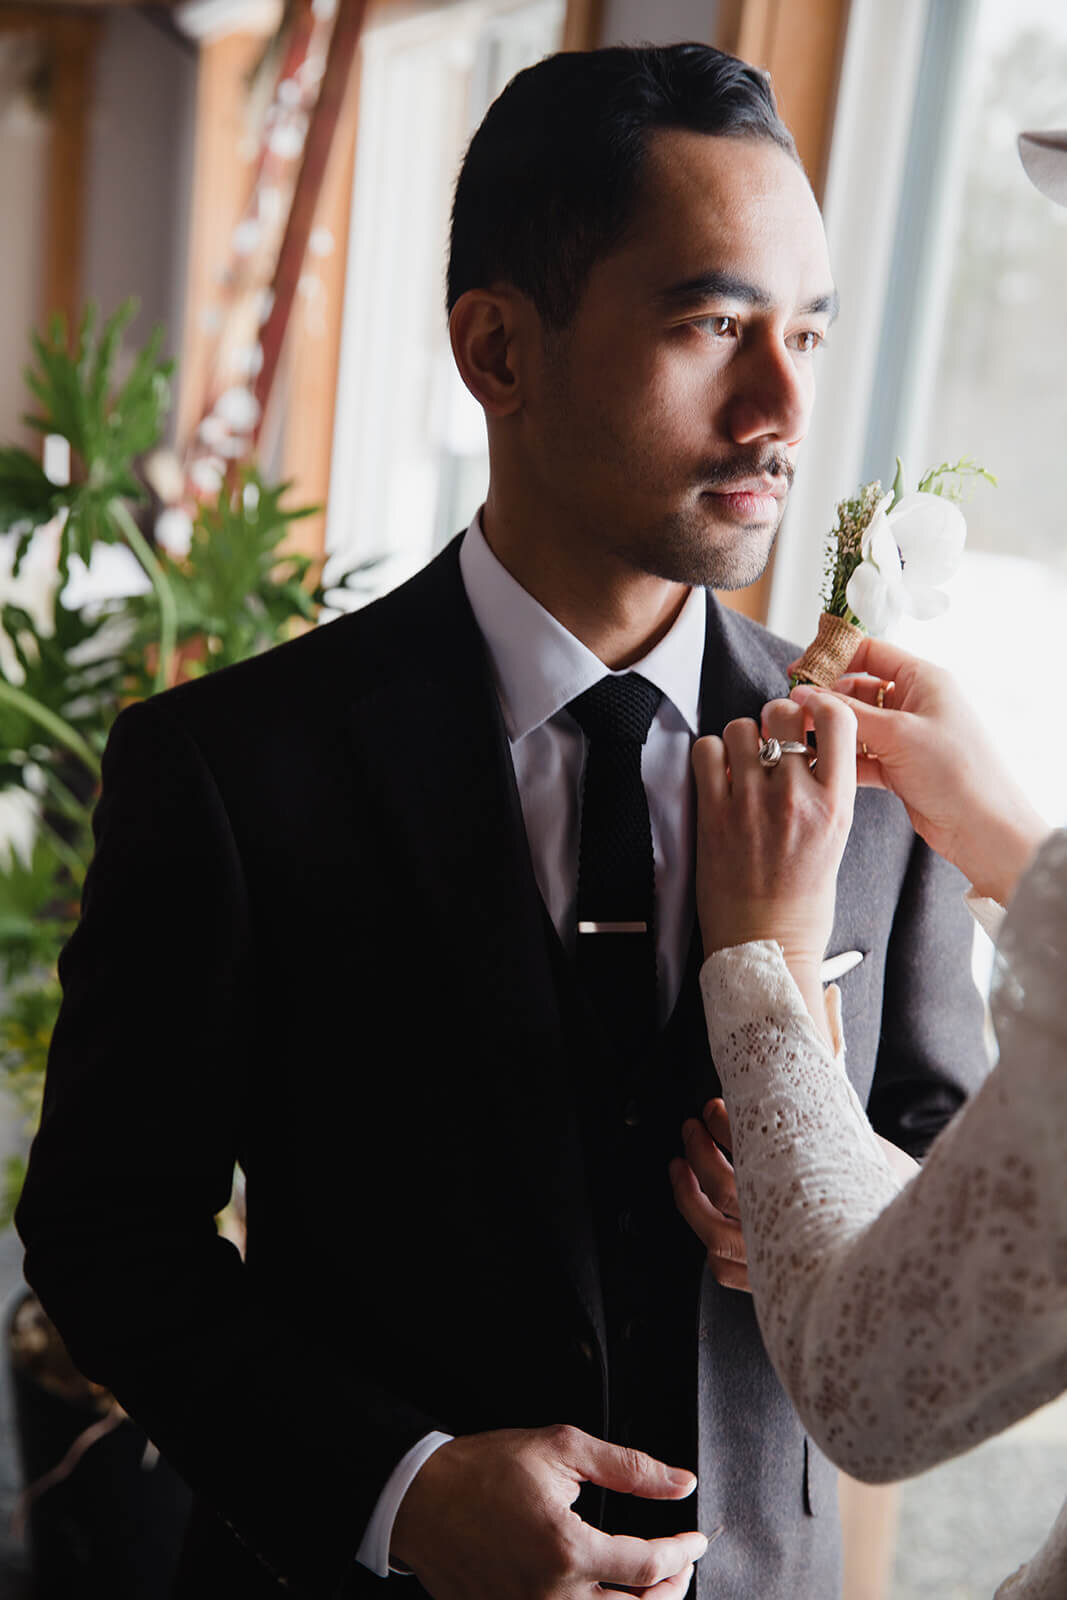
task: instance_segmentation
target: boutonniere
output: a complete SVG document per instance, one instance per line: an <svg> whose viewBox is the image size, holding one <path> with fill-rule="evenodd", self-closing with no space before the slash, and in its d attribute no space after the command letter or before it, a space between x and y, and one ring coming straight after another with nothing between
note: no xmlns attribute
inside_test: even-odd
<svg viewBox="0 0 1067 1600"><path fill-rule="evenodd" d="M967 529L959 504L968 483L978 478L995 485L997 480L987 470L967 458L928 469L913 492L907 492L900 458L892 490L884 493L877 479L838 504L836 524L830 536L820 618L816 637L792 668L791 682L830 686L845 670L864 634L882 636L904 616L928 619L943 614L949 603L943 587L960 565Z"/></svg>

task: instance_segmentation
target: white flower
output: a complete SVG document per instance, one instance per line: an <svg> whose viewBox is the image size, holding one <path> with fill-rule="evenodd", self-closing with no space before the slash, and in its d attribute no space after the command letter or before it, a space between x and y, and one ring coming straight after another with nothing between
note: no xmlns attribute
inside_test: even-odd
<svg viewBox="0 0 1067 1600"><path fill-rule="evenodd" d="M289 116L285 121L280 121L269 134L267 144L272 154L283 160L294 160L301 155L305 142L309 120L301 114Z"/></svg>
<svg viewBox="0 0 1067 1600"><path fill-rule="evenodd" d="M247 386L237 385L229 388L220 395L214 406L214 415L230 429L236 432L251 432L259 421L261 408L252 391Z"/></svg>
<svg viewBox="0 0 1067 1600"><path fill-rule="evenodd" d="M947 609L948 601L940 586L953 576L961 561L966 532L965 520L957 505L940 495L917 492L903 496L890 512L891 492L880 501L861 541L862 559L849 580L845 593L851 610L869 632L877 636L887 633L902 616L909 615L925 620L937 616Z"/></svg>
<svg viewBox="0 0 1067 1600"><path fill-rule="evenodd" d="M187 556L191 547L193 531L193 523L188 513L181 507L173 506L164 510L157 519L155 525L155 536L157 543L161 546L174 558L180 560Z"/></svg>
<svg viewBox="0 0 1067 1600"><path fill-rule="evenodd" d="M229 438L229 431L224 421L216 416L210 414L200 422L197 430L199 440L211 450L216 449Z"/></svg>
<svg viewBox="0 0 1067 1600"><path fill-rule="evenodd" d="M231 370L243 377L256 377L264 365L264 353L262 345L259 341L235 349L230 360Z"/></svg>
<svg viewBox="0 0 1067 1600"><path fill-rule="evenodd" d="M247 256L253 254L260 245L262 233L262 226L256 218L246 218L237 224L233 232L231 243L231 247L237 256Z"/></svg>
<svg viewBox="0 0 1067 1600"><path fill-rule="evenodd" d="M152 452L143 463L143 473L148 483L165 505L174 505L181 501L185 486L185 474L177 455L171 449L159 448Z"/></svg>
<svg viewBox="0 0 1067 1600"><path fill-rule="evenodd" d="M206 496L216 496L222 487L225 471L225 463L217 457L209 456L194 461L189 469L189 478L196 490Z"/></svg>

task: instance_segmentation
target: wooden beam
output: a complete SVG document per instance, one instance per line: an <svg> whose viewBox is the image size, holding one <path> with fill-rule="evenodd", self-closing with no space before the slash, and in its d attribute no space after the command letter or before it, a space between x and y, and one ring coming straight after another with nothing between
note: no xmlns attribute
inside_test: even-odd
<svg viewBox="0 0 1067 1600"><path fill-rule="evenodd" d="M60 8L0 5L0 34L23 33L38 39L46 51L49 75L50 119L47 204L45 212L41 296L35 314L41 324L60 311L71 330L79 318L82 298L82 264L87 188L88 129L95 52L100 33L100 20L96 16Z"/></svg>
<svg viewBox="0 0 1067 1600"><path fill-rule="evenodd" d="M603 0L567 0L561 49L565 51L584 51L596 48L601 38L603 15Z"/></svg>
<svg viewBox="0 0 1067 1600"><path fill-rule="evenodd" d="M52 107L52 125L49 149L49 179L43 281L44 302L41 308L45 321L58 311L64 316L69 331L75 328L80 313L88 163L87 158L92 64L100 28L95 18L68 19L64 27L57 29L50 42Z"/></svg>
<svg viewBox="0 0 1067 1600"><path fill-rule="evenodd" d="M715 44L719 48L755 65L764 65L769 52L779 0L719 0L717 15Z"/></svg>
<svg viewBox="0 0 1067 1600"><path fill-rule="evenodd" d="M267 407L287 325L297 289L335 135L345 99L366 10L366 0L339 0L337 17L330 40L326 68L311 121L278 261L271 287L272 297L271 309L260 335L264 361L255 380L254 394L261 407L261 421Z"/></svg>
<svg viewBox="0 0 1067 1600"><path fill-rule="evenodd" d="M248 76L263 50L263 38L253 34L236 34L203 44L199 53L193 188L190 212L190 240L187 264L183 347L178 369L177 441L179 450L184 449L201 418L215 335L207 320L219 297L218 270L228 259L231 236L250 192L251 162L238 154L246 131L244 119Z"/></svg>
<svg viewBox="0 0 1067 1600"><path fill-rule="evenodd" d="M360 74L358 55L351 73L326 172L314 227L327 229L334 241L333 253L314 262L314 273L321 283L322 323L307 337L301 329L304 314L298 305L290 322L285 355L285 416L282 476L293 484L288 503L320 506L322 510L293 524L286 546L321 560L325 553L326 506L330 482L336 400L342 345L346 268L357 139Z"/></svg>

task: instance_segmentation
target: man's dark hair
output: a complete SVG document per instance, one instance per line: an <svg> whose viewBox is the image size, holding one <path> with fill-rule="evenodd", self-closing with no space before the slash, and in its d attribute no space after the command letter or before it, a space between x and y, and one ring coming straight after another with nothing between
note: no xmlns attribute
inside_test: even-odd
<svg viewBox="0 0 1067 1600"><path fill-rule="evenodd" d="M449 313L464 291L506 282L530 297L545 324L560 330L574 317L592 265L620 244L633 218L650 133L674 128L712 135L768 140L798 160L794 141L778 114L767 75L732 56L698 43L616 48L553 55L516 75L489 109L471 141L457 181L453 207L447 297Z"/></svg>

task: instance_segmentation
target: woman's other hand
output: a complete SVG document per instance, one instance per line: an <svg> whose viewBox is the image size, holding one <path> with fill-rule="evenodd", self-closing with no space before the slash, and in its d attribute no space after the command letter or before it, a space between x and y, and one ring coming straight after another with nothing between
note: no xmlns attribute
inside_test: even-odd
<svg viewBox="0 0 1067 1600"><path fill-rule="evenodd" d="M845 674L834 686L854 711L857 722L859 783L889 789L903 801L914 828L932 848L959 867L978 892L1006 904L1048 827L1020 789L950 674L881 640L864 639ZM791 694L817 727L815 709L830 695L802 685Z"/></svg>
<svg viewBox="0 0 1067 1600"><path fill-rule="evenodd" d="M817 1025L828 1034L819 971L833 923L836 877L851 823L856 781L856 718L842 698L824 694L807 709L784 699L769 703L762 714L762 735L783 741L804 741L807 722L814 727L819 757L813 771L806 756L787 752L773 768L759 764L760 730L750 719L731 722L722 735L699 739L692 751L698 798L698 829L696 897L705 953L752 940L776 939Z"/></svg>

